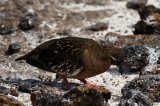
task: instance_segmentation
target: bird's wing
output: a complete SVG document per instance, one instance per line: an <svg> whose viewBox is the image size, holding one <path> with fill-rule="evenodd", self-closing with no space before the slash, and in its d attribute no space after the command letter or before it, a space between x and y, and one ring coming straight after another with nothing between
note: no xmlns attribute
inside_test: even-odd
<svg viewBox="0 0 160 106"><path fill-rule="evenodd" d="M47 48L41 51L40 55L39 53L38 61L44 65L47 69L45 70L49 71L54 72L60 75L64 76L71 77L76 75L83 70L84 67L83 62L82 56L85 48L81 47L82 46L81 43L84 43L82 42L70 41L70 39L58 39L60 40L55 40L54 43ZM77 44L78 42L79 44Z"/></svg>
<svg viewBox="0 0 160 106"><path fill-rule="evenodd" d="M84 64L83 54L87 47L85 46L89 44L91 45L96 43L94 41L90 39L83 38L69 37L65 37L67 38L54 39L46 42L40 45L33 50L27 54L15 60L26 60L27 63L44 70L54 72L60 75L68 77L72 77L75 76L83 70L84 70L85 65Z"/></svg>

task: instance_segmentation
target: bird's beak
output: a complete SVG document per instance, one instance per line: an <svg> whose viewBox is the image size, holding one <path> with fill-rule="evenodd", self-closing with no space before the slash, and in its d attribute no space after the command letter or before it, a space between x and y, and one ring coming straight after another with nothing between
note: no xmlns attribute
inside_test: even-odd
<svg viewBox="0 0 160 106"><path fill-rule="evenodd" d="M116 61L116 58L112 56L110 56L113 61Z"/></svg>

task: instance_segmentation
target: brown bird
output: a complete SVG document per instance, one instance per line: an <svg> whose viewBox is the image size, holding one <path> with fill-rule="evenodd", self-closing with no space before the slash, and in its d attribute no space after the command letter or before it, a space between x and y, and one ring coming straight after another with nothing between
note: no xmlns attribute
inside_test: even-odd
<svg viewBox="0 0 160 106"><path fill-rule="evenodd" d="M67 78L71 78L78 79L84 83L84 84L88 84L93 85L85 80L85 79L102 73L106 71L112 65L121 65L123 62L123 53L121 49L109 46L104 46L91 39L86 38L74 37L64 37L66 38L54 39L46 42L37 47L33 50L27 54L23 56L16 59L16 61L21 60L26 60L27 63L46 71L53 72L62 77L67 88L68 89L70 89L70 86L68 82Z"/></svg>

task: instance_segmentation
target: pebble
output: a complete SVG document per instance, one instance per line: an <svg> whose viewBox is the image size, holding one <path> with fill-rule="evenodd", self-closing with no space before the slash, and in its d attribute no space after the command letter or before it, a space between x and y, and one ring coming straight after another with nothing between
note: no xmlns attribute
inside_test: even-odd
<svg viewBox="0 0 160 106"><path fill-rule="evenodd" d="M147 2L147 0L129 0L126 5L127 8L132 9L137 9L137 10L145 6Z"/></svg>
<svg viewBox="0 0 160 106"><path fill-rule="evenodd" d="M20 21L19 25L18 25L21 30L25 31L30 30L34 28L38 25L38 21L36 15L32 13L30 13L26 15L20 19Z"/></svg>
<svg viewBox="0 0 160 106"><path fill-rule="evenodd" d="M7 53L10 54L16 53L20 51L21 47L19 44L20 43L14 42L16 43L10 43L8 49Z"/></svg>

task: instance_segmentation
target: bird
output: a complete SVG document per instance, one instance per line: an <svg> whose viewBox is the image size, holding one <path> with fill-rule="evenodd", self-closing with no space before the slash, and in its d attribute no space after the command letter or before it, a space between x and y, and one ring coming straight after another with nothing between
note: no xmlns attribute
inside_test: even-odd
<svg viewBox="0 0 160 106"><path fill-rule="evenodd" d="M120 66L124 61L124 55L123 51L119 48L109 45L102 45L96 41L92 39L88 38L76 37L62 37L64 38L53 39L45 42L41 44L27 54L24 55L16 59L15 61L24 60L26 60L26 63L46 71L55 73L62 78L65 85L66 89L70 89L71 87L68 81L68 78L78 79L79 80L85 84L90 84L88 85L96 86L96 85L89 82L86 79L97 75L102 73L109 69L111 65L115 65Z"/></svg>

